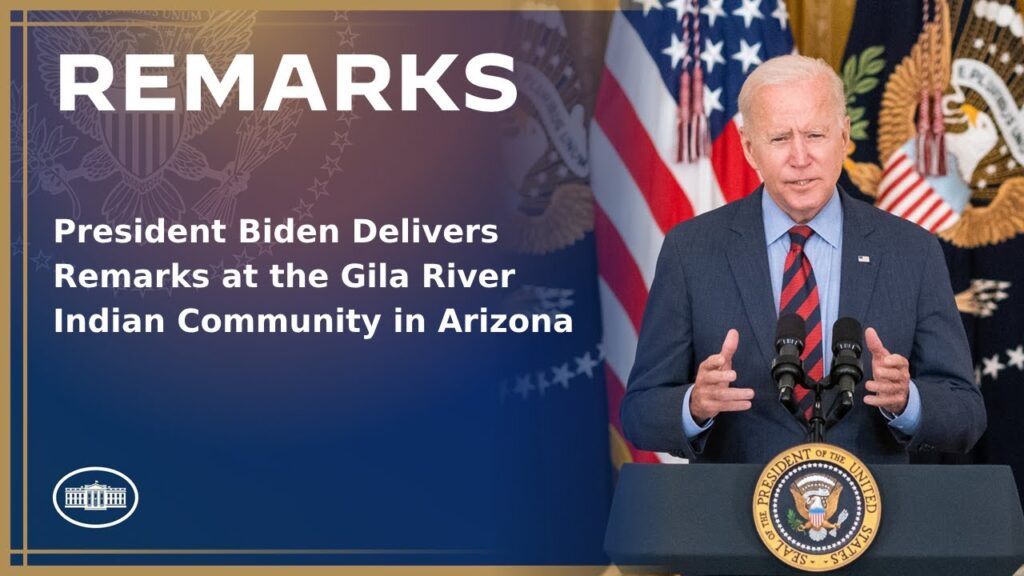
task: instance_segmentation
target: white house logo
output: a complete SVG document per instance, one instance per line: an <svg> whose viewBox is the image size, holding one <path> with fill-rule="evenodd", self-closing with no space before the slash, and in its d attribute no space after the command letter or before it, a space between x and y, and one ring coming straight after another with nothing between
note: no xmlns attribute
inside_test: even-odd
<svg viewBox="0 0 1024 576"><path fill-rule="evenodd" d="M64 508L77 508L102 511L111 508L126 508L126 488L117 488L95 481L91 484L75 487L68 487L64 488L65 498Z"/></svg>
<svg viewBox="0 0 1024 576"><path fill-rule="evenodd" d="M124 522L135 512L139 501L138 489L132 480L122 473L114 469L102 467L84 467L68 473L55 486L53 492L53 505L59 515L72 524L86 528L107 528Z"/></svg>

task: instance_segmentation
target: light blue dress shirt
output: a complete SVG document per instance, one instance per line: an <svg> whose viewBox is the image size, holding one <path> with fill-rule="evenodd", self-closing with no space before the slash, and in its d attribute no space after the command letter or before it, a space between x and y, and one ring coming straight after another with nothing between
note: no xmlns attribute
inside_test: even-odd
<svg viewBox="0 0 1024 576"><path fill-rule="evenodd" d="M843 214L841 200L837 189L829 201L807 225L815 231L807 240L804 249L806 257L810 260L818 288L822 327L823 365L827 371L831 366L832 352L831 347L833 323L838 319L842 246ZM783 268L791 244L788 232L796 224L765 192L762 196L763 218L774 302L778 311L782 288ZM907 405L902 415L896 416L881 410L889 425L907 436L913 436L920 424L920 396L915 384L911 380ZM715 419L710 419L702 427L695 422L689 409L691 386L684 395L682 415L684 434L691 439L710 428Z"/></svg>

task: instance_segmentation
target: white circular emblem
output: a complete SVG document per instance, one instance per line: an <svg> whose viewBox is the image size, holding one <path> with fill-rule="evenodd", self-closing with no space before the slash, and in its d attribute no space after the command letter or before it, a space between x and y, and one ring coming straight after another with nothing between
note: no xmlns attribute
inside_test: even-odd
<svg viewBox="0 0 1024 576"><path fill-rule="evenodd" d="M107 467L83 467L67 474L56 483L52 495L52 501L55 509L60 516L70 523L80 527L94 529L111 527L126 521L135 511L139 502L139 492L133 481L123 473ZM127 486L114 486L106 484L100 484L98 480L78 486L65 486L69 481L78 476L89 472L113 475L123 481ZM82 510L86 512L98 512L104 514L104 521L92 523L71 517L65 509ZM111 520L110 515L121 509L128 511ZM59 497L63 486L64 490L63 506ZM128 494L129 488L131 492L130 498Z"/></svg>

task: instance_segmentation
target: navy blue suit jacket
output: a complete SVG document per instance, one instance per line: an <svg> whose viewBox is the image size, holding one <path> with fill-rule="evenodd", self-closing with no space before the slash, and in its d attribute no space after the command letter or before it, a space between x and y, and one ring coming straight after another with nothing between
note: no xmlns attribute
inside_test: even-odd
<svg viewBox="0 0 1024 576"><path fill-rule="evenodd" d="M640 333L636 357L620 412L625 436L639 449L669 452L698 461L763 463L784 449L810 440L805 426L777 401L777 389L768 369L775 354L773 341L777 315L772 293L759 190L748 197L677 225L668 233L661 250ZM874 326L887 349L909 359L911 375L921 395L921 418L918 432L910 438L890 428L878 409L863 403L864 385L858 386L853 410L826 434L826 440L848 450L869 463L907 463L909 450L966 452L975 444L987 425L984 404L974 378L968 343L955 303L941 246L933 235L915 225L840 192L844 218L839 315L859 320L865 328ZM732 386L754 388L755 396L750 411L719 413L712 427L691 441L683 435L681 402L703 359L718 352L730 327L739 330L739 346L732 362L738 378ZM871 353L864 347L865 381L871 378Z"/></svg>

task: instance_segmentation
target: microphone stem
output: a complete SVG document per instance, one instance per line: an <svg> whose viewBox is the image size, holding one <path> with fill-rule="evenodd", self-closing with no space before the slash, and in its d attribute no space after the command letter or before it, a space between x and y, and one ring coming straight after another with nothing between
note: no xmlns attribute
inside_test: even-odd
<svg viewBox="0 0 1024 576"><path fill-rule="evenodd" d="M809 422L812 443L824 443L825 421L822 410L822 386L820 381L814 381L812 391L814 395L814 399L811 418Z"/></svg>

